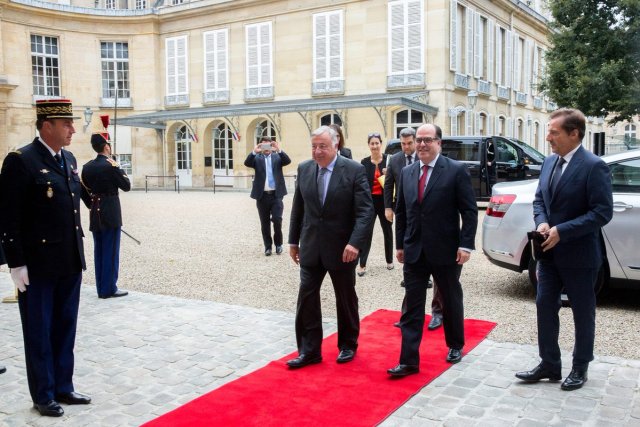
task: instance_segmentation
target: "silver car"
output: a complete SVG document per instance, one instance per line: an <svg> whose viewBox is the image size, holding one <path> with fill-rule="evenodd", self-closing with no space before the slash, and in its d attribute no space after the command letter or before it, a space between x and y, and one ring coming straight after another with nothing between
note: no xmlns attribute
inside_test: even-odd
<svg viewBox="0 0 640 427"><path fill-rule="evenodd" d="M611 172L613 187L614 214L612 220L602 230L607 255L595 286L596 295L608 287L640 288L640 150L632 150L601 157L609 166ZM538 180L499 183L493 186L492 194L483 223L482 245L484 253L493 264L518 272L528 271L531 284L536 287L536 263L531 256L531 251L528 245L527 232L535 229L532 204L537 186Z"/></svg>

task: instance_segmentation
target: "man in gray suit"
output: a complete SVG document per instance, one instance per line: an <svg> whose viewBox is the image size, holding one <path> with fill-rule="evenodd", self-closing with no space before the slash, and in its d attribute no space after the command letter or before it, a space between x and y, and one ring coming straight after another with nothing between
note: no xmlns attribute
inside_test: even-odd
<svg viewBox="0 0 640 427"><path fill-rule="evenodd" d="M282 230L283 198L287 193L282 167L289 165L291 161L287 154L280 149L277 142L268 137L263 136L252 152L246 158L244 165L255 169L255 176L250 197L255 199L261 223L261 230L266 256L270 256L272 252L272 246L275 242L277 255L281 254L283 250L282 246L283 242ZM273 238L271 236L271 222L273 222L274 233Z"/></svg>
<svg viewBox="0 0 640 427"><path fill-rule="evenodd" d="M322 126L313 132L311 141L312 159L299 164L297 174L298 178L292 206L289 237L290 255L295 263L300 265L300 281L295 324L299 356L287 362L290 368L299 368L322 361L321 348L323 336L321 311L320 288L327 271L331 278L336 298L338 325L338 347L340 352L336 362L343 363L353 360L358 345L359 327L358 300L355 290L355 268L360 249L365 246L374 211L364 166L354 161L338 155L338 141L336 132L328 126Z"/></svg>
<svg viewBox="0 0 640 427"><path fill-rule="evenodd" d="M401 147L402 151L395 154L390 159L386 169L385 178L384 191L385 215L388 221L392 222L393 220L396 202L397 190L401 172L403 168L412 164L418 159L415 149L415 137L416 133L413 128L408 127L401 130L400 135ZM431 304L432 316L428 326L428 330L434 330L442 326L442 302L440 293L435 285ZM406 299L403 299L401 310L402 314L406 312ZM393 326L400 327L400 322L396 322ZM404 279L400 284L404 288ZM426 287L430 288L431 280Z"/></svg>

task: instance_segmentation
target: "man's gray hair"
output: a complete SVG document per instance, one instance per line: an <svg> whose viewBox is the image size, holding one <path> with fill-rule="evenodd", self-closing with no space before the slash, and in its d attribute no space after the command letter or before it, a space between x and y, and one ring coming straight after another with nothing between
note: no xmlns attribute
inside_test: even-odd
<svg viewBox="0 0 640 427"><path fill-rule="evenodd" d="M339 142L338 139L338 135L336 131L330 127L325 125L323 125L313 131L312 136L318 136L326 133L329 134L333 146L337 146Z"/></svg>
<svg viewBox="0 0 640 427"><path fill-rule="evenodd" d="M408 127L403 129L400 132L400 136L403 137L408 137L410 136L415 138L416 132L414 128Z"/></svg>

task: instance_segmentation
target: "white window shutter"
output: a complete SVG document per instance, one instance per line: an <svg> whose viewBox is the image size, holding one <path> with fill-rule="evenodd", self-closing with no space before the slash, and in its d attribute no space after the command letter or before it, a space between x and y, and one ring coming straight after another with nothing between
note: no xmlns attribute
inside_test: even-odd
<svg viewBox="0 0 640 427"><path fill-rule="evenodd" d="M502 45L502 41L503 43L501 28L498 26L496 26L495 49L496 47L495 54L496 59L495 66L495 72L496 70L495 78L496 84L504 84L503 77L502 68L503 64L502 59L503 52Z"/></svg>
<svg viewBox="0 0 640 427"><path fill-rule="evenodd" d="M332 13L328 17L328 21L329 37L328 44L329 62L328 66L330 79L342 79L343 73L343 63L342 46L343 42L342 37L342 11L337 11Z"/></svg>
<svg viewBox="0 0 640 427"><path fill-rule="evenodd" d="M415 0L407 2L406 22L407 22L405 30L407 43L406 64L405 73L417 73L424 72L424 53L423 42L424 38L423 34L424 28L423 11L424 9L422 0Z"/></svg>
<svg viewBox="0 0 640 427"><path fill-rule="evenodd" d="M472 136L474 133L479 134L480 134L481 128L481 116L480 112L476 112L475 114L474 112L474 125L472 131Z"/></svg>
<svg viewBox="0 0 640 427"><path fill-rule="evenodd" d="M505 52L504 59L505 63L504 78L504 85L511 88L513 63L512 46L513 39L511 31L506 30L505 35Z"/></svg>
<svg viewBox="0 0 640 427"><path fill-rule="evenodd" d="M457 58L456 56L458 47L457 44L457 0L450 0L450 70L456 72L457 70Z"/></svg>
<svg viewBox="0 0 640 427"><path fill-rule="evenodd" d="M246 26L246 47L247 55L246 53L247 69L247 87L256 87L259 83L259 75L258 40L258 27L255 25Z"/></svg>
<svg viewBox="0 0 640 427"><path fill-rule="evenodd" d="M271 68L272 64L271 55L272 50L271 41L271 27L270 23L263 23L260 26L260 82L260 86L271 86L272 82L272 72Z"/></svg>
<svg viewBox="0 0 640 427"><path fill-rule="evenodd" d="M391 2L389 5L389 44L390 48L389 55L389 71L391 75L396 74L403 74L405 69L405 50L406 40L405 15L404 2Z"/></svg>
<svg viewBox="0 0 640 427"><path fill-rule="evenodd" d="M522 69L522 44L520 38L518 34L514 32L513 35L513 44L512 48L513 56L513 73L512 88L517 91L521 91Z"/></svg>
<svg viewBox="0 0 640 427"><path fill-rule="evenodd" d="M482 17L479 13L475 13L474 26L474 78L482 78L483 60L483 38Z"/></svg>
<svg viewBox="0 0 640 427"><path fill-rule="evenodd" d="M469 110L465 110L465 117L466 135L473 135L473 116L471 111Z"/></svg>
<svg viewBox="0 0 640 427"><path fill-rule="evenodd" d="M538 88L539 82L539 76L538 72L539 68L538 47L538 45L534 43L533 48L533 63L532 82L535 86L534 85L535 89L533 90L533 94L537 94L539 90Z"/></svg>
<svg viewBox="0 0 640 427"><path fill-rule="evenodd" d="M493 130L493 123L494 125L493 119L494 121L493 115L489 114L487 117L486 124L486 130L485 135L490 136L492 136L494 131Z"/></svg>
<svg viewBox="0 0 640 427"><path fill-rule="evenodd" d="M229 90L228 81L228 29L224 29L216 32L216 47L217 59L216 63L217 75L216 89L221 90Z"/></svg>
<svg viewBox="0 0 640 427"><path fill-rule="evenodd" d="M470 76L472 75L473 71L473 25L474 11L467 7L465 10L466 32L465 43L466 50L465 63L465 73Z"/></svg>
<svg viewBox="0 0 640 427"><path fill-rule="evenodd" d="M457 116L455 115L451 115L450 118L451 136L458 136L458 128L457 123L458 125Z"/></svg>
<svg viewBox="0 0 640 427"><path fill-rule="evenodd" d="M500 135L501 130L500 125L500 117L498 116L497 115L494 119L494 134L496 135Z"/></svg>
<svg viewBox="0 0 640 427"><path fill-rule="evenodd" d="M511 137L513 136L513 122L511 118L507 118L506 120L506 124L505 135Z"/></svg>
<svg viewBox="0 0 640 427"><path fill-rule="evenodd" d="M487 77L488 82L493 82L494 70L494 53L495 43L494 39L495 35L495 28L494 21L489 19L487 22L487 73L486 79Z"/></svg>
<svg viewBox="0 0 640 427"><path fill-rule="evenodd" d="M528 94L531 93L531 84L532 82L531 77L532 67L531 63L532 47L532 41L527 39L524 45L525 52L524 59L524 92Z"/></svg>
<svg viewBox="0 0 640 427"><path fill-rule="evenodd" d="M177 94L184 94L188 93L188 70L187 51L188 53L187 45L187 41L186 37L181 37L176 40L176 59L177 65L176 69L177 83Z"/></svg>
<svg viewBox="0 0 640 427"><path fill-rule="evenodd" d="M176 39L166 39L165 43L166 59L166 92L167 96L176 94Z"/></svg>
<svg viewBox="0 0 640 427"><path fill-rule="evenodd" d="M323 14L314 15L313 23L314 21L314 81L323 80L327 78L327 56L328 56L326 40L328 36L327 20L327 16Z"/></svg>

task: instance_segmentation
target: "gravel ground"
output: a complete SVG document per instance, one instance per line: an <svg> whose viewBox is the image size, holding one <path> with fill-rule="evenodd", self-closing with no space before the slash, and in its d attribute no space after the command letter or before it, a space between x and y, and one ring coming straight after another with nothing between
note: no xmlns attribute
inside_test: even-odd
<svg viewBox="0 0 640 427"><path fill-rule="evenodd" d="M255 202L246 192L156 192L133 191L122 195L124 229L143 242L139 245L122 235L119 288L144 292L294 312L300 272L289 256L286 245L284 255L264 257ZM491 320L499 324L490 335L492 340L536 345L537 341L534 294L529 286L526 273L520 274L497 267L488 262L481 251L481 223L485 212L481 210L476 244L477 250L463 269L461 280L464 288L465 317ZM633 337L640 337L640 291L623 291L615 290L597 308L596 354L640 359L640 348ZM404 290L399 286L402 276L400 265L389 271L384 260L381 229L377 223L366 275L356 279L362 317L379 308L399 309ZM84 284L95 287L93 264L93 242L89 231L87 210L83 209L83 225L86 233L85 246L88 268L84 276ZM570 309L561 309L561 347L570 352L573 345L573 322ZM335 306L333 292L327 276L322 292L324 316L335 317ZM292 195L284 198L285 209L283 232L286 243Z"/></svg>

